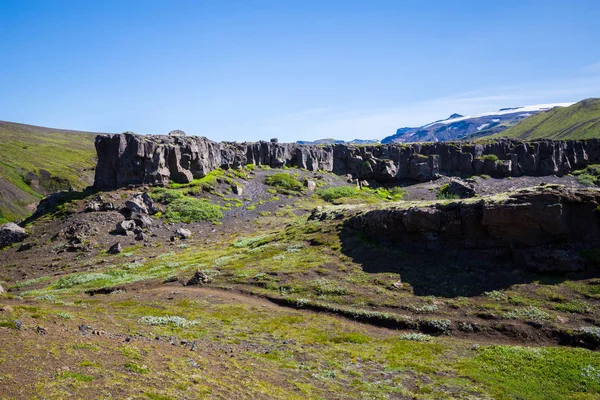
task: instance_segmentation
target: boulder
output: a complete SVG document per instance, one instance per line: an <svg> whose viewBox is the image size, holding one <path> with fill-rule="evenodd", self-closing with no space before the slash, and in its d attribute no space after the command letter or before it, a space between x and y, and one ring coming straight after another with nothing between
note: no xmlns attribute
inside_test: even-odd
<svg viewBox="0 0 600 400"><path fill-rule="evenodd" d="M92 201L85 204L85 211L88 212L97 212L101 210L101 204L97 203L99 202Z"/></svg>
<svg viewBox="0 0 600 400"><path fill-rule="evenodd" d="M448 184L445 190L446 193L457 196L460 198L468 198L473 197L477 194L472 184L456 178L452 178Z"/></svg>
<svg viewBox="0 0 600 400"><path fill-rule="evenodd" d="M173 130L168 133L168 136L173 137L185 137L186 135L186 133L184 131L180 130Z"/></svg>
<svg viewBox="0 0 600 400"><path fill-rule="evenodd" d="M178 238L183 239L187 239L191 237L192 236L192 232L190 230L183 228L178 228L175 233Z"/></svg>
<svg viewBox="0 0 600 400"><path fill-rule="evenodd" d="M136 223L132 220L123 220L116 225L116 232L117 234L126 235L130 234L135 229L136 225Z"/></svg>
<svg viewBox="0 0 600 400"><path fill-rule="evenodd" d="M153 223L153 219L149 216L148 215L134 214L133 216L132 214L132 219L137 227L144 229L150 228Z"/></svg>
<svg viewBox="0 0 600 400"><path fill-rule="evenodd" d="M233 184L235 185L232 185L232 189L233 193L239 196L241 196L243 193L243 188L241 186L237 185Z"/></svg>
<svg viewBox="0 0 600 400"><path fill-rule="evenodd" d="M140 241L146 241L147 239L146 233L140 232L136 235L135 240Z"/></svg>
<svg viewBox="0 0 600 400"><path fill-rule="evenodd" d="M305 185L308 191L311 192L315 191L317 187L317 185L315 181L310 179L305 181Z"/></svg>
<svg viewBox="0 0 600 400"><path fill-rule="evenodd" d="M15 243L21 242L29 236L24 229L18 225L14 223L8 223L0 226L0 248L11 245Z"/></svg>
<svg viewBox="0 0 600 400"><path fill-rule="evenodd" d="M109 254L118 254L122 252L122 247L119 241L110 247L108 251Z"/></svg>
<svg viewBox="0 0 600 400"><path fill-rule="evenodd" d="M204 271L197 270L193 276L186 284L186 286L200 285L208 283L212 282L210 276L203 272Z"/></svg>

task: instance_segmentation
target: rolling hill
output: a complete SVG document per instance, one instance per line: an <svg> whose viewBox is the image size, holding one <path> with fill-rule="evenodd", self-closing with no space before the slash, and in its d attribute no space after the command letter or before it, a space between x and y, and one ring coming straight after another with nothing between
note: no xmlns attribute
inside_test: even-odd
<svg viewBox="0 0 600 400"><path fill-rule="evenodd" d="M600 98L591 98L583 100L568 107L559 107L543 112L537 114L528 118L500 133L494 135L493 137L505 137L523 139L576 139L596 138L600 137Z"/></svg>
<svg viewBox="0 0 600 400"><path fill-rule="evenodd" d="M97 133L57 129L0 121L0 223L19 219L29 215L37 202L48 194L61 190L80 190L93 183L95 163L94 139Z"/></svg>

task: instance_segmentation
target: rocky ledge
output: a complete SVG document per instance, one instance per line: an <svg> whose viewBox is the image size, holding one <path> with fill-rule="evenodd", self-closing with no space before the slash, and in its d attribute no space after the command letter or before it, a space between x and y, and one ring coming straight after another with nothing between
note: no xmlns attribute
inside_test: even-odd
<svg viewBox="0 0 600 400"><path fill-rule="evenodd" d="M248 164L269 166L276 168L286 166L304 168L312 171L321 170L343 175L350 175L355 179L391 183L405 179L424 181L434 179L438 174L457 175L478 175L485 174L495 177L561 175L590 164L600 162L600 140L560 141L545 140L526 142L515 140L499 139L482 142L460 142L391 144L371 146L356 146L340 144L323 146L279 143L275 140L268 142L245 143L215 142L203 137L185 137L182 132L176 135L160 136L127 134L99 135L95 142L98 158L94 187L98 189L113 189L130 185L164 185L170 182L186 183L217 168L237 168Z"/></svg>
<svg viewBox="0 0 600 400"><path fill-rule="evenodd" d="M314 210L310 218L314 220L344 219L344 229L365 233L378 241L393 244L408 252L426 252L441 260L446 257L488 263L508 263L537 272L562 271L579 271L589 268L596 268L600 259L599 249L600 241L600 189L574 189L559 185L541 185L536 187L518 190L497 196L450 201L406 202L375 206L333 206Z"/></svg>

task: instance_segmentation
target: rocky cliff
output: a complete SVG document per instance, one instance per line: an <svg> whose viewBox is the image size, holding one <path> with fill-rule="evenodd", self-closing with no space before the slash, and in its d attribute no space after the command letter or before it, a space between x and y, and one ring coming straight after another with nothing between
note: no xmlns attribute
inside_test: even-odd
<svg viewBox="0 0 600 400"><path fill-rule="evenodd" d="M425 252L440 261L439 257L483 264L496 262L511 263L537 272L556 271L578 271L590 266L598 267L597 249L600 242L600 215L597 208L600 203L600 189L576 189L558 185L542 185L496 196L444 202L405 202L374 206L337 206L314 209L310 220L343 220L344 230L352 230L352 235L363 234L375 238L379 243L390 242L407 253Z"/></svg>
<svg viewBox="0 0 600 400"><path fill-rule="evenodd" d="M322 170L342 175L351 174L355 179L370 180L385 183L406 179L421 181L433 179L439 174L458 175L476 175L485 174L496 177L528 175L538 176L549 175L561 175L593 163L600 163L600 139L572 141L557 141L543 140L527 142L503 139L490 140L483 143L461 142L390 144L373 146L331 145L305 145L270 142L243 143L215 142L202 137L135 135L136 134L98 135L95 142L98 159L94 186L99 189L112 189L133 184L165 185L171 181L183 183L202 177L208 172L217 168L235 168L250 164L276 167L286 166L303 168L313 171Z"/></svg>

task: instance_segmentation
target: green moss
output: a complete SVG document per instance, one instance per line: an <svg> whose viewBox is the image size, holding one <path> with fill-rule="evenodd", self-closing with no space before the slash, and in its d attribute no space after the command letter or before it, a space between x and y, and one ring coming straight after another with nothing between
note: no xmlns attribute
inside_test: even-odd
<svg viewBox="0 0 600 400"><path fill-rule="evenodd" d="M210 221L214 222L224 217L220 207L205 200L188 197L184 197L173 201L167 207L167 209L164 215L165 219L171 222L183 222Z"/></svg>
<svg viewBox="0 0 600 400"><path fill-rule="evenodd" d="M474 358L463 362L460 369L469 377L484 385L493 397L504 399L528 399L535 400L549 399L562 400L580 395L596 393L600 392L600 379L596 376L586 375L586 368L600 365L600 354L580 349L558 348L530 348L526 347L498 345L480 348Z"/></svg>
<svg viewBox="0 0 600 400"><path fill-rule="evenodd" d="M287 191L298 192L302 191L303 187L302 183L294 176L290 174L286 173L276 173L269 176L265 179L265 183L278 189L278 191L282 190Z"/></svg>
<svg viewBox="0 0 600 400"><path fill-rule="evenodd" d="M72 379L79 382L90 382L94 379L92 376L80 373L78 373L70 371L63 371L65 372L60 372L56 374L56 379L62 380L65 379Z"/></svg>

